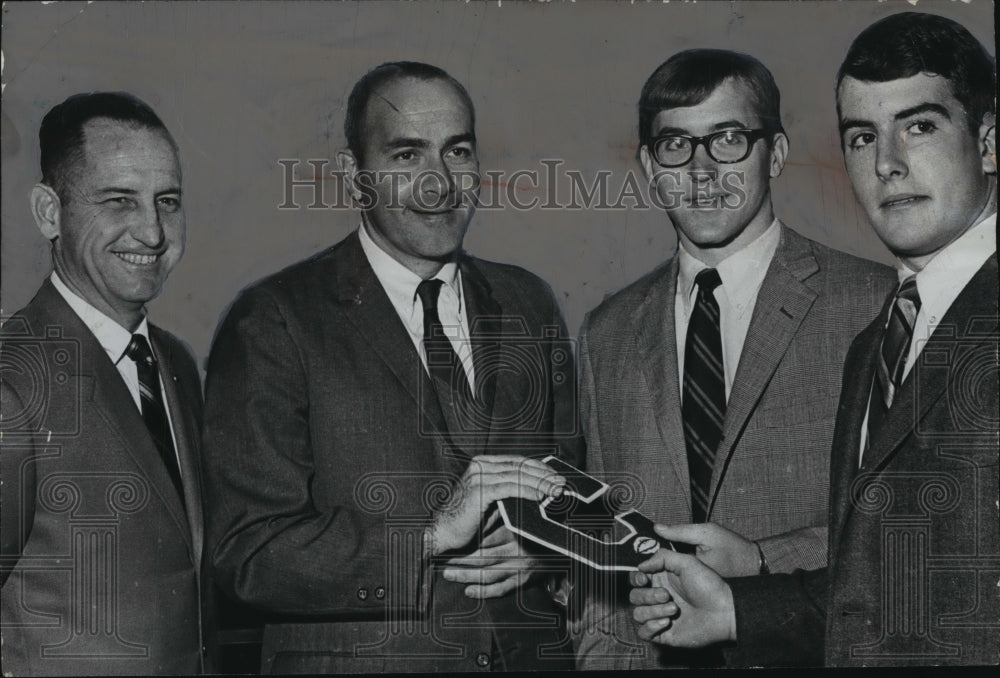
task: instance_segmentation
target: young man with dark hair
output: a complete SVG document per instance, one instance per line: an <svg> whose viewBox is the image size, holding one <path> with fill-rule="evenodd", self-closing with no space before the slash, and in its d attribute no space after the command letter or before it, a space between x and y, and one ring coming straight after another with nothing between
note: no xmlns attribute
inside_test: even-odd
<svg viewBox="0 0 1000 678"><path fill-rule="evenodd" d="M723 50L699 49L678 53L661 65L645 83L639 103L641 165L679 238L677 255L591 312L581 331L582 400L588 470L615 479L636 478L639 510L661 524L697 522L698 557L718 571L731 576L818 567L826 563L829 450L841 381L841 366L851 340L876 311L892 283L891 269L841 253L798 235L775 218L769 185L783 171L789 143L781 124L779 91L768 69L752 56ZM585 609L577 650L584 668L648 668L721 662L721 657L665 650L638 641L631 623L625 585L607 601L591 594Z"/></svg>
<svg viewBox="0 0 1000 678"><path fill-rule="evenodd" d="M199 450L201 386L195 362L181 341L147 321L145 305L155 297L185 249L185 218L181 198L181 171L176 144L157 114L132 94L99 92L73 96L49 111L40 128L42 181L31 190L31 210L39 230L52 244L53 272L30 303L2 324L0 357L4 377L0 384L0 482L2 486L2 661L5 675L122 674L188 674L202 672L209 585L202 571L202 505Z"/></svg>
<svg viewBox="0 0 1000 678"><path fill-rule="evenodd" d="M546 283L520 268L475 259L461 250L475 207L475 184L464 191L459 182L479 176L473 112L467 92L441 69L407 62L381 65L360 80L350 97L346 149L338 155L353 197L362 205L361 226L342 242L243 291L218 330L208 365L205 438L209 498L208 551L227 593L269 614L263 640L264 673L356 673L571 669L564 624L535 571L539 564L498 521L493 501L509 497L540 499L560 492L562 480L536 458L557 453L578 464L572 359L557 303Z"/></svg>
<svg viewBox="0 0 1000 678"><path fill-rule="evenodd" d="M897 257L898 286L874 321L854 340L844 366L844 381L832 451L829 566L793 574L724 580L691 557L662 552L640 567L644 573L669 572L667 587L635 588L631 594L640 636L654 642L689 647L728 641L727 660L735 665L825 664L829 665L996 664L1000 658L998 478L998 280L996 250L995 60L967 30L950 20L929 14L903 13L885 18L860 34L851 47L837 77L837 105L845 164L857 197L880 238ZM684 540L696 527L657 528L668 538ZM638 574L632 583L648 584L648 575Z"/></svg>

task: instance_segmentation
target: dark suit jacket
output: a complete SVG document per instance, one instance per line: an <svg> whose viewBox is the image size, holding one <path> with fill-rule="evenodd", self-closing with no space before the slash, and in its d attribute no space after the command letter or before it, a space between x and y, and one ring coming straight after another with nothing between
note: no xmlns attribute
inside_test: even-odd
<svg viewBox="0 0 1000 678"><path fill-rule="evenodd" d="M827 248L782 226L781 239L759 291L730 395L710 489L709 520L760 542L773 571L784 572L826 564L829 450L841 381L843 360L852 339L877 310L896 279L890 268ZM658 523L671 524L691 522L690 484L681 412L674 317L678 264L676 257L590 312L581 332L582 396L588 469L636 486L637 509ZM582 621L583 632L579 640L581 658L587 668L653 668L686 661L679 653L640 643L634 632L625 587L615 605L609 592L604 601L592 597Z"/></svg>
<svg viewBox="0 0 1000 678"><path fill-rule="evenodd" d="M2 327L2 449L3 671L15 674L188 674L202 669L202 611L199 607L202 518L199 458L201 394L199 374L188 351L170 334L150 324L151 343L159 365L173 422L185 490L183 506L126 385L96 338L48 281L29 304Z"/></svg>
<svg viewBox="0 0 1000 678"><path fill-rule="evenodd" d="M899 391L881 431L873 438L858 470L860 436L889 305L854 341L845 365L845 384L838 413L831 468L830 562L828 568L786 576L732 580L740 644L729 656L730 663L761 665L803 663L836 665L995 664L1000 660L1000 524L997 511L998 479L998 286L997 259L995 253L962 291L932 335Z"/></svg>
<svg viewBox="0 0 1000 678"><path fill-rule="evenodd" d="M449 405L440 406L407 332L364 255L356 233L339 244L244 291L234 303L217 334L208 364L205 438L209 552L224 590L238 599L274 614L263 635L263 670L275 672L471 671L492 668L569 668L570 657L541 657L566 641L563 625L544 590L537 583L502 598L483 602L466 598L461 585L445 581L422 555L420 533L466 465L460 457L485 453L562 454L556 430L571 449L576 426L572 360L558 308L548 286L522 269L463 257L460 264L474 347L477 387L483 391L483 408L461 419Z"/></svg>

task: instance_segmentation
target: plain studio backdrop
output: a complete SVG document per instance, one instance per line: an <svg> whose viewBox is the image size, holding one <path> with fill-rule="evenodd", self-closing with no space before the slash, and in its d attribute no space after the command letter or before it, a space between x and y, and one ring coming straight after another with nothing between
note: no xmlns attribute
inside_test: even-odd
<svg viewBox="0 0 1000 678"><path fill-rule="evenodd" d="M203 362L222 312L245 285L337 242L360 222L356 210L317 206L311 187L294 189L295 208L287 208L285 160L298 160L295 179L311 177L314 160L329 173L343 144L343 118L350 87L365 71L387 60L418 60L441 66L466 85L475 104L484 199L494 204L474 217L465 248L478 257L521 265L549 282L560 299L571 335L575 335L585 312L671 255L676 239L665 213L620 193L631 172L647 196L637 160L637 98L647 76L672 53L692 47L719 47L752 53L771 69L782 92L782 116L792 146L785 171L771 186L777 215L804 235L845 251L885 262L891 261L855 203L843 165L836 126L834 77L849 44L862 29L887 14L911 10L939 13L961 22L992 51L995 39L992 1L826 2L513 3L505 2L318 3L292 2L4 3L2 37L2 314L9 315L26 303L50 270L49 246L34 227L26 197L39 178L37 132L45 111L74 92L121 89L137 94L159 113L181 148L188 233L186 254L151 307L153 321L185 339ZM609 191L604 208L573 208L571 172L588 188L604 173ZM335 180L327 176L323 202L336 203ZM556 170L555 194L546 174Z"/></svg>

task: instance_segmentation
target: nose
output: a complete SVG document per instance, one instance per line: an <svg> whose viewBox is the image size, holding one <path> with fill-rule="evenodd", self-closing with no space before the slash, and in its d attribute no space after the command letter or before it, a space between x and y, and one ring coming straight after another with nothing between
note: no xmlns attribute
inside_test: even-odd
<svg viewBox="0 0 1000 678"><path fill-rule="evenodd" d="M161 246L165 238L165 234L159 210L153 205L144 205L134 213L134 217L130 226L129 231L133 238L147 247L154 249Z"/></svg>
<svg viewBox="0 0 1000 678"><path fill-rule="evenodd" d="M416 190L427 207L442 207L449 196L453 195L455 191L455 180L450 168L442 158L437 158L428 162L417 178Z"/></svg>
<svg viewBox="0 0 1000 678"><path fill-rule="evenodd" d="M876 173L883 182L905 178L908 174L907 152L905 134L896 135L887 134L878 136L877 144Z"/></svg>

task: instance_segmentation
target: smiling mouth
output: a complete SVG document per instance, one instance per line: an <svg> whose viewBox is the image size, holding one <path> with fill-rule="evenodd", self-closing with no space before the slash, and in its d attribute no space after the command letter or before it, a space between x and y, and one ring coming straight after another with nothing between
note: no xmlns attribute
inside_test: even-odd
<svg viewBox="0 0 1000 678"><path fill-rule="evenodd" d="M926 196L914 195L904 195L902 196L895 196L884 201L880 206L885 209L901 208L910 206L926 199Z"/></svg>
<svg viewBox="0 0 1000 678"><path fill-rule="evenodd" d="M157 262L160 255L140 254L121 252L113 252L113 254L127 263L135 265L151 265Z"/></svg>

